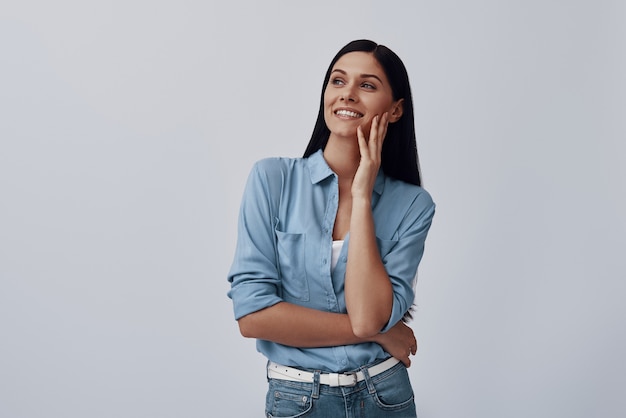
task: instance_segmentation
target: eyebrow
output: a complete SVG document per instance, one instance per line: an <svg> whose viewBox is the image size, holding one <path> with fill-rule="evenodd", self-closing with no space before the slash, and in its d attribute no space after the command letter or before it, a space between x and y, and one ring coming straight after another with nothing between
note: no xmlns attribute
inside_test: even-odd
<svg viewBox="0 0 626 418"><path fill-rule="evenodd" d="M360 77L363 78L374 78L378 80L381 84L384 84L381 78L378 76L374 74L361 74ZM345 75L347 75L347 72L341 69L335 69L330 73L339 72Z"/></svg>

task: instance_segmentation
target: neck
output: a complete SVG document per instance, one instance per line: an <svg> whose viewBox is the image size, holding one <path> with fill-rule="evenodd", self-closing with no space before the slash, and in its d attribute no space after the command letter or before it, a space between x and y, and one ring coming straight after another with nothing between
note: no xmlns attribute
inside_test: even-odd
<svg viewBox="0 0 626 418"><path fill-rule="evenodd" d="M336 138L331 134L324 150L324 158L331 169L338 175L340 179L348 179L352 180L358 168L360 161L360 153L357 139Z"/></svg>

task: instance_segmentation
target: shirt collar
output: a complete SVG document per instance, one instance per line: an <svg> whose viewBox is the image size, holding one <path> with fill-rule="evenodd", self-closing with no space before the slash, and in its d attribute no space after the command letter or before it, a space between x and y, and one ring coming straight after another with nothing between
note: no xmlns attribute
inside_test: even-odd
<svg viewBox="0 0 626 418"><path fill-rule="evenodd" d="M328 165L323 156L323 152L321 149L308 157L308 164L312 183L315 184L320 182L330 176L335 174ZM374 186L374 192L381 196L383 192L386 177L381 168L377 175L377 177Z"/></svg>
<svg viewBox="0 0 626 418"><path fill-rule="evenodd" d="M323 152L321 149L316 152L308 157L308 164L312 183L314 184L318 183L332 175L335 173L331 170L323 156Z"/></svg>

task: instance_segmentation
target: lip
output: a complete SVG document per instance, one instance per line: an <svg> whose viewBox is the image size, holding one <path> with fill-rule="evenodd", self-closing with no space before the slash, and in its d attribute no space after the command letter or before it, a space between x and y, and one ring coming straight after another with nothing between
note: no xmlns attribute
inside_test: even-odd
<svg viewBox="0 0 626 418"><path fill-rule="evenodd" d="M364 115L363 113L353 108L347 107L340 107L333 110L333 114L337 117L341 119L348 120L352 120L361 119ZM357 116L348 115L344 113L340 114L337 113L341 111L348 112L356 114Z"/></svg>

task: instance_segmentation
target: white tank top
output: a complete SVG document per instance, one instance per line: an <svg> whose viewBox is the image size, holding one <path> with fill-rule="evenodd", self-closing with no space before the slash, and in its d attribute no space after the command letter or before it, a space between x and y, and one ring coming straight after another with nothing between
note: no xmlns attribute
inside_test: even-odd
<svg viewBox="0 0 626 418"><path fill-rule="evenodd" d="M335 267L338 261L340 253L344 243L344 240L336 240L332 242L332 247L331 268L331 272Z"/></svg>

